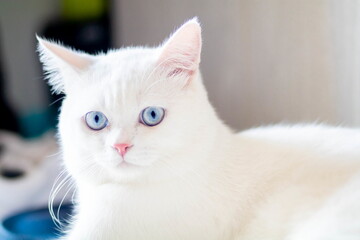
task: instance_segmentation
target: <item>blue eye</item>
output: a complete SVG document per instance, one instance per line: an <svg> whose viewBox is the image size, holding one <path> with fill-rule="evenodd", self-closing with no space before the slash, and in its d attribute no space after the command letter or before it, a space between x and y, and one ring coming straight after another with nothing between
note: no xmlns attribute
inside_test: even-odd
<svg viewBox="0 0 360 240"><path fill-rule="evenodd" d="M85 116L85 121L88 127L93 130L100 130L104 128L108 125L108 121L106 117L103 113L96 111L90 111L92 112L88 112Z"/></svg>
<svg viewBox="0 0 360 240"><path fill-rule="evenodd" d="M164 108L151 106L152 107L148 107L143 110L140 115L140 122L143 124L151 127L159 124L163 119L165 114L165 110L163 109Z"/></svg>

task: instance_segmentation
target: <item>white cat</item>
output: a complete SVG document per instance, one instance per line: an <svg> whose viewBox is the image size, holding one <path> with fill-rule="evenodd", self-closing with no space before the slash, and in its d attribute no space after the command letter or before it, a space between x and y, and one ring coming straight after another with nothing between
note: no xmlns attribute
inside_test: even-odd
<svg viewBox="0 0 360 240"><path fill-rule="evenodd" d="M39 38L39 50L44 67L55 92L64 92L66 96L61 111L59 128L65 164L69 172L77 183L78 191L76 213L64 239L73 240L187 240L244 240L275 239L298 240L327 239L360 239L360 130L308 125L265 127L234 134L218 117L210 104L200 76L199 67L201 47L201 29L197 19L192 19L179 28L162 46L155 48L134 47L117 50L95 56L88 55Z"/></svg>

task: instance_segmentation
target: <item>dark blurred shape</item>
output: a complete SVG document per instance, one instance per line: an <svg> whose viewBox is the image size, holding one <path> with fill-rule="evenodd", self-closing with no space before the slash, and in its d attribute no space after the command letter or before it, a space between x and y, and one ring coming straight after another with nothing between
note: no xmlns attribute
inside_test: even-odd
<svg viewBox="0 0 360 240"><path fill-rule="evenodd" d="M62 0L62 13L60 18L45 24L42 32L42 36L50 40L54 40L59 42L74 49L83 51L87 53L94 54L101 52L106 52L111 46L111 38L109 12L109 2L106 0ZM53 125L56 125L56 121L61 102L63 95L51 95L50 100L52 103L50 111L54 121Z"/></svg>
<svg viewBox="0 0 360 240"><path fill-rule="evenodd" d="M98 19L93 19L74 21L55 21L46 26L43 34L45 38L54 40L59 41L64 44L73 48L87 52L92 54L97 53L103 51L107 51L110 47L111 40L110 39L110 26L108 16L105 15Z"/></svg>
<svg viewBox="0 0 360 240"><path fill-rule="evenodd" d="M2 60L1 43L1 37L0 39L0 129L2 129L14 132L18 132L19 128L18 121L14 112L8 103L5 97L5 91L4 93L5 85L5 74L3 68Z"/></svg>
<svg viewBox="0 0 360 240"><path fill-rule="evenodd" d="M24 171L20 170L12 169L2 169L0 173L1 176L8 179L17 179L25 175Z"/></svg>

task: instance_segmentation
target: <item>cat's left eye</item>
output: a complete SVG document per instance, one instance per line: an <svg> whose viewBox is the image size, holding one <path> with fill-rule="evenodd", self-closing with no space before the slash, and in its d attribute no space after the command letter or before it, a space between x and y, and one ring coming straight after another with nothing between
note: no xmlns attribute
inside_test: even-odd
<svg viewBox="0 0 360 240"><path fill-rule="evenodd" d="M87 125L90 129L98 131L98 130L102 130L104 128L108 125L108 121L105 115L101 112L95 111L90 111L92 112L88 112L85 116L85 121Z"/></svg>
<svg viewBox="0 0 360 240"><path fill-rule="evenodd" d="M140 114L140 122L145 125L150 127L158 125L163 119L165 114L165 110L163 108L154 106L152 106L144 109Z"/></svg>

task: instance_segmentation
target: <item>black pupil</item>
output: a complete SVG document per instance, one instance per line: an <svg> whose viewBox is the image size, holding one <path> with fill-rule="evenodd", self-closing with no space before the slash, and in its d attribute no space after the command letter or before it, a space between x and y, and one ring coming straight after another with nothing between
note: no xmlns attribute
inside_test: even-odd
<svg viewBox="0 0 360 240"><path fill-rule="evenodd" d="M155 119L156 115L155 111L151 111L151 115L153 119L154 117Z"/></svg>
<svg viewBox="0 0 360 240"><path fill-rule="evenodd" d="M99 121L99 116L97 115L96 114L94 119L97 124Z"/></svg>

